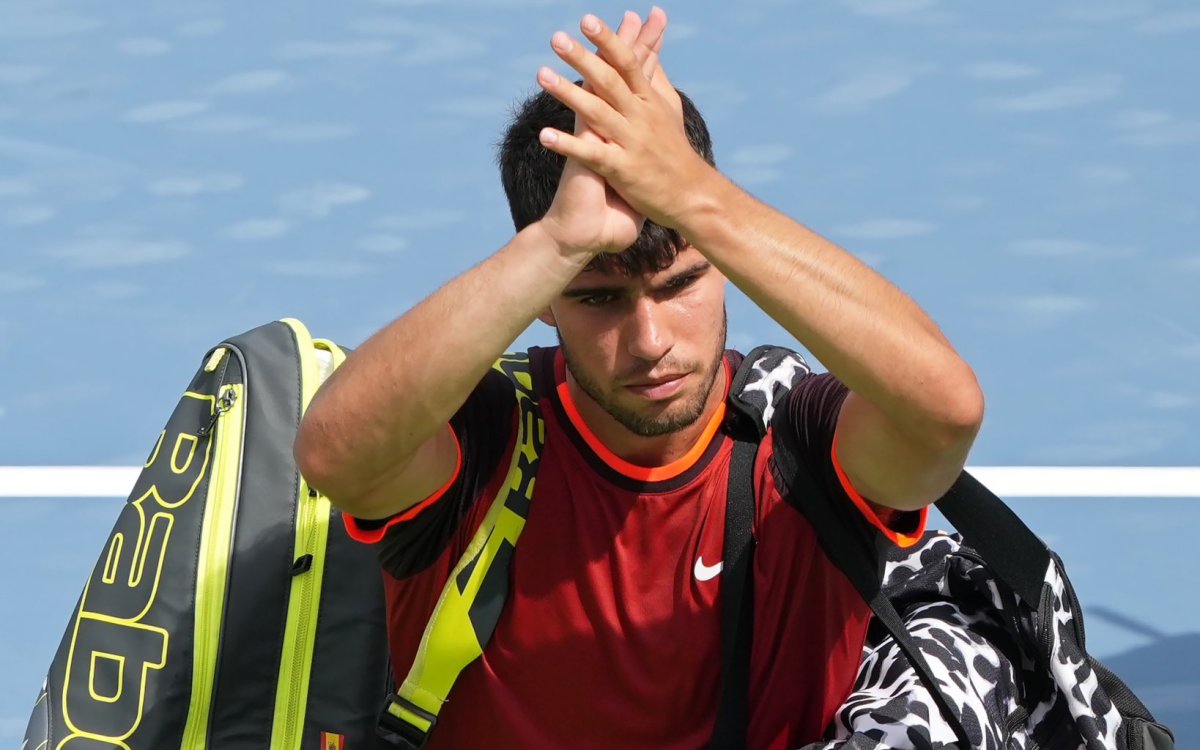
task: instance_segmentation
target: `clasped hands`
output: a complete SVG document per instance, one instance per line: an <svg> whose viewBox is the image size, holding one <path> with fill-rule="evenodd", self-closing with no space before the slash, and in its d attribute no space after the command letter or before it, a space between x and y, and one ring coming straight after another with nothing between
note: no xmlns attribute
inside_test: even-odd
<svg viewBox="0 0 1200 750"><path fill-rule="evenodd" d="M585 85L579 86L548 67L539 68L537 79L542 89L576 113L575 131L569 134L547 126L538 137L544 147L568 158L547 218L569 236L572 224L594 224L607 213L608 226L598 232L592 251L621 252L636 239L643 217L669 228L679 229L689 211L695 208L696 189L712 169L693 149L684 131L681 99L661 67L659 56L667 21L665 12L653 7L644 23L636 13L627 12L616 32L593 14L584 15L579 28L596 51L561 31L554 34L550 44L559 57L581 75Z"/></svg>

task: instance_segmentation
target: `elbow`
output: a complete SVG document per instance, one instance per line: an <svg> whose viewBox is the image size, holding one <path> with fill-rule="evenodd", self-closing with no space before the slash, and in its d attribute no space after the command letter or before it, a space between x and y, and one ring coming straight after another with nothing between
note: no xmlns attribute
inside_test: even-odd
<svg viewBox="0 0 1200 750"><path fill-rule="evenodd" d="M963 363L960 371L945 383L938 396L937 428L933 432L936 436L936 442L942 451L953 453L961 451L963 455L969 450L982 426L985 410L985 400L983 392L972 370Z"/></svg>
<svg viewBox="0 0 1200 750"><path fill-rule="evenodd" d="M335 488L337 469L337 461L330 447L332 443L319 421L312 416L311 412L303 416L292 447L293 457L300 475L306 483L328 497Z"/></svg>
<svg viewBox="0 0 1200 750"><path fill-rule="evenodd" d="M361 481L362 476L372 476L356 463L350 442L338 437L339 433L333 426L321 421L319 413L315 415L310 411L304 415L292 446L293 457L298 471L304 482L325 497L343 514L361 518L382 518L395 511L380 502L389 496L373 492L374 487Z"/></svg>

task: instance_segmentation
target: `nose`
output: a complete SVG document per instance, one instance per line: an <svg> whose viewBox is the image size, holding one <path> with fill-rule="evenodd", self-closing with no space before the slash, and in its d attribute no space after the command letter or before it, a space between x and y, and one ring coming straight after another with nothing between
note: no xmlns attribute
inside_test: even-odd
<svg viewBox="0 0 1200 750"><path fill-rule="evenodd" d="M674 343L665 312L653 298L643 297L636 301L631 318L626 327L627 350L633 356L645 361L656 362L669 352Z"/></svg>

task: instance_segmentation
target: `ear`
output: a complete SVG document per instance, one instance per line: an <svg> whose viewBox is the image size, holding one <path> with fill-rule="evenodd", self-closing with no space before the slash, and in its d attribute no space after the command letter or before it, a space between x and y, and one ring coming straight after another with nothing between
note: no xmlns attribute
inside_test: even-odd
<svg viewBox="0 0 1200 750"><path fill-rule="evenodd" d="M547 306L538 316L538 320L539 320L549 326L553 327L557 327L557 323L551 308Z"/></svg>

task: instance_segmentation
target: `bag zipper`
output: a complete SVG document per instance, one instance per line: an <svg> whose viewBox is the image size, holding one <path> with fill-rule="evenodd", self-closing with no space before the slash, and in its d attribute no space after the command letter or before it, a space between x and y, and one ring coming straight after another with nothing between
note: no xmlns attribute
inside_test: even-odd
<svg viewBox="0 0 1200 750"><path fill-rule="evenodd" d="M208 423L197 429L201 438L216 431L210 445L214 462L208 485L201 531L195 598L195 623L193 641L192 703L184 730L181 748L201 750L206 747L225 602L243 450L245 410L241 384L229 384L221 387ZM209 362L215 368L226 350L220 348Z"/></svg>
<svg viewBox="0 0 1200 750"><path fill-rule="evenodd" d="M300 750L306 715L308 693L331 513L331 502L299 478L294 554L291 572L292 580L272 731L271 750ZM329 350L336 366L345 356L339 349L322 341L315 342L299 321L284 319L295 334L300 355L302 411L306 409L322 379L316 349Z"/></svg>

